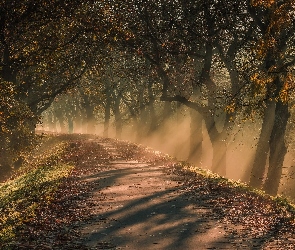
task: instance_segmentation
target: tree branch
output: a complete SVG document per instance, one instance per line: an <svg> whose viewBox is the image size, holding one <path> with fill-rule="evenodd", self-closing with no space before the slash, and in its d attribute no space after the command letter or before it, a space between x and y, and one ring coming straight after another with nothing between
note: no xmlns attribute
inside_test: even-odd
<svg viewBox="0 0 295 250"><path fill-rule="evenodd" d="M179 102L201 113L202 114L206 113L205 112L205 107L200 106L198 103L194 102L193 102L182 96L178 95L176 95L172 97L170 97L166 95L162 95L160 98L161 101L166 101L170 102L175 101Z"/></svg>

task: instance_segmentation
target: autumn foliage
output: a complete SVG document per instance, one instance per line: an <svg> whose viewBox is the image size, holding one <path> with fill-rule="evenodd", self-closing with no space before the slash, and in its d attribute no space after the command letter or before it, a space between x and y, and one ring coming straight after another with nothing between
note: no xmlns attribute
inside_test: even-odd
<svg viewBox="0 0 295 250"><path fill-rule="evenodd" d="M13 85L9 82L1 81L0 84L0 140L1 141L0 152L1 157L0 160L0 165L2 176L6 174L4 170L9 170L10 166L14 163L21 163L24 157L32 148L34 144L35 139L34 134L29 124L33 125L38 119L31 111L25 103L17 99L17 94L15 89ZM15 167L19 167L16 164Z"/></svg>

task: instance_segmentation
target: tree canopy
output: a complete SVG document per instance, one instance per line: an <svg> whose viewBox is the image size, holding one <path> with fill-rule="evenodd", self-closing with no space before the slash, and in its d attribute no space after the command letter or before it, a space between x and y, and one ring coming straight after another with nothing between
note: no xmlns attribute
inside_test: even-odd
<svg viewBox="0 0 295 250"><path fill-rule="evenodd" d="M190 108L204 123L213 147L213 171L222 175L226 175L226 155L230 130L239 117L252 118L259 114L262 120L260 141L257 146L257 157L254 161L251 180L253 186L261 187L261 176L266 171L258 166L266 166L266 159L269 151L270 172L265 185L270 192L277 193L267 187L282 172L282 166L287 147L284 138L293 99L294 78L293 69L295 61L294 46L294 10L295 4L294 0L254 0L232 1L228 0L188 1L183 0L163 1L156 0L140 1L129 0L125 1L108 0L100 1L67 1L5 0L0 3L0 44L1 58L0 62L1 92L1 139L7 142L1 150L5 152L13 147L9 143L26 133L32 135L36 124L42 112L48 109L58 95L75 91L80 93L80 106L90 120L96 117L95 110L104 110L105 124L108 124L111 111L115 116L118 134L120 135L123 109L130 114L130 118L139 120L140 114L149 107L150 119L154 121L158 116L154 108L155 100L167 103L178 102ZM155 128L160 121L155 121L149 126ZM202 137L198 137L196 144L202 144ZM10 164L7 160L1 160L1 165ZM22 147L31 144L26 140L21 140L25 142ZM200 127L200 123L191 126ZM67 98L67 103L74 101Z"/></svg>

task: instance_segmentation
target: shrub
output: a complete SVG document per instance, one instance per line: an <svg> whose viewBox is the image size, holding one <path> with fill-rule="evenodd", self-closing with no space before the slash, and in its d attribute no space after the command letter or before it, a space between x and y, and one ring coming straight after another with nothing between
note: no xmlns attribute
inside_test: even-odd
<svg viewBox="0 0 295 250"><path fill-rule="evenodd" d="M0 139L1 143L0 148L0 171L1 179L14 167L19 167L24 158L27 153L31 149L35 142L36 137L34 131L38 119L26 104L18 99L17 94L12 83L7 82L0 80Z"/></svg>

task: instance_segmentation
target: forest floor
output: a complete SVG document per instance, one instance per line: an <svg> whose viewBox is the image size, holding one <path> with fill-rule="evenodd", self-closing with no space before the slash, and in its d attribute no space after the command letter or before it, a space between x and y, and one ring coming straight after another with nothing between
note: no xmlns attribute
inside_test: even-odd
<svg viewBox="0 0 295 250"><path fill-rule="evenodd" d="M54 160L58 164L69 164L73 166L69 175L64 177L47 202L39 202L34 211L34 215L28 218L17 228L13 240L2 242L1 249L129 249L133 250L142 249L246 249L295 249L295 213L292 207L288 206L283 199L276 199L257 193L244 186L190 167L188 164L181 162L151 149L124 141L85 135L59 135L47 140L39 153L43 154L49 148L54 149L55 145L61 142L66 143L66 149Z"/></svg>

